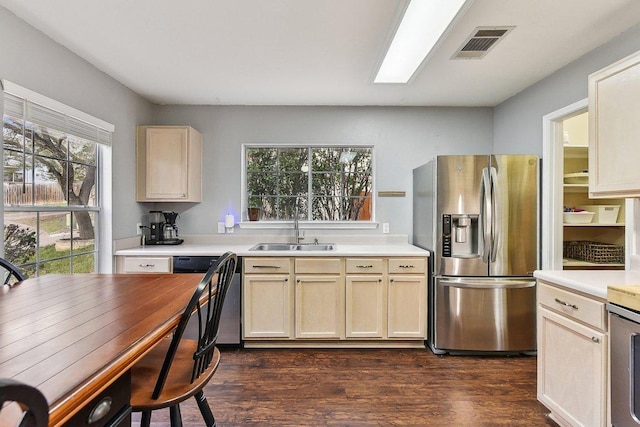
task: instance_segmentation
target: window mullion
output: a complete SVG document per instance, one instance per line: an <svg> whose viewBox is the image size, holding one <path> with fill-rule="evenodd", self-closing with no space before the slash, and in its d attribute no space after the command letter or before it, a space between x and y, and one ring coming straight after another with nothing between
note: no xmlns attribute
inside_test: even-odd
<svg viewBox="0 0 640 427"><path fill-rule="evenodd" d="M312 220L312 213L313 189L312 191L313 185L312 181L313 177L312 171L313 173L313 148L309 147L308 149L307 158L308 166L309 164L307 175L308 173L308 178L307 201L307 220L310 221Z"/></svg>

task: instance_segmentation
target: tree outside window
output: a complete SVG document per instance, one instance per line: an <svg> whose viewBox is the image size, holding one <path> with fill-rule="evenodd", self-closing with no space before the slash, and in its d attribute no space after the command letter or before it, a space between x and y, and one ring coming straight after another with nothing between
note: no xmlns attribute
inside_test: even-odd
<svg viewBox="0 0 640 427"><path fill-rule="evenodd" d="M292 220L297 210L299 219L315 221L372 221L372 191L373 185L372 162L372 147L352 146L325 146L303 147L281 146L247 146L245 150L246 170L246 199L248 208L260 209L260 221Z"/></svg>

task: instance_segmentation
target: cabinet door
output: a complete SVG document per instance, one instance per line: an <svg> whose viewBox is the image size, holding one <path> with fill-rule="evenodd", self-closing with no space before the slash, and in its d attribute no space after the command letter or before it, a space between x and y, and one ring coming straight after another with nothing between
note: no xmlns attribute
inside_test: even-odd
<svg viewBox="0 0 640 427"><path fill-rule="evenodd" d="M372 275L368 276L346 276L346 338L383 338L385 333L386 315L386 310L385 287L382 279L382 275Z"/></svg>
<svg viewBox="0 0 640 427"><path fill-rule="evenodd" d="M637 160L640 155L640 120L640 96L640 52L624 59L589 76L589 145L589 186L591 197L640 197L640 170L637 166Z"/></svg>
<svg viewBox="0 0 640 427"><path fill-rule="evenodd" d="M245 275L243 283L243 334L244 338L292 338L292 286L288 275L273 275Z"/></svg>
<svg viewBox="0 0 640 427"><path fill-rule="evenodd" d="M559 418L558 422L562 425L583 426L606 426L607 376L607 339L606 335L539 306L538 311L538 352L537 361L538 365L537 392L538 399L550 410L552 418Z"/></svg>
<svg viewBox="0 0 640 427"><path fill-rule="evenodd" d="M147 128L146 133L146 197L150 199L183 199L187 197L188 189L188 137L186 128Z"/></svg>
<svg viewBox="0 0 640 427"><path fill-rule="evenodd" d="M183 126L138 126L136 155L137 159L137 174L136 199L141 202L148 201L200 202L202 198L202 138L200 133L191 127Z"/></svg>
<svg viewBox="0 0 640 427"><path fill-rule="evenodd" d="M399 338L426 338L426 316L427 312L426 303L426 277L421 275L410 276L390 275L388 289L388 336Z"/></svg>
<svg viewBox="0 0 640 427"><path fill-rule="evenodd" d="M345 309L344 300L344 284L340 276L325 275L311 276L301 275L296 277L295 296L295 338L326 338L341 339L345 337L344 318Z"/></svg>

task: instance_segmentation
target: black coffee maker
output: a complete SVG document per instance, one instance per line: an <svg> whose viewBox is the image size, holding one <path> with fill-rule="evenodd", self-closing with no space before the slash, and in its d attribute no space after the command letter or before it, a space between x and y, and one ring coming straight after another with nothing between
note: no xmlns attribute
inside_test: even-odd
<svg viewBox="0 0 640 427"><path fill-rule="evenodd" d="M183 239L178 238L178 230L176 224L178 213L171 211L149 211L149 221L150 239L145 243L149 245L178 245L183 243Z"/></svg>

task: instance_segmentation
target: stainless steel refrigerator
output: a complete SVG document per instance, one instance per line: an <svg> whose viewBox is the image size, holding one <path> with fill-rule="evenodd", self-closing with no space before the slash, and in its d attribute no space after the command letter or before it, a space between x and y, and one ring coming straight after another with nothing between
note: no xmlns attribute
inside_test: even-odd
<svg viewBox="0 0 640 427"><path fill-rule="evenodd" d="M431 251L432 276L429 283L428 344L435 353L474 353L495 352L530 353L536 350L536 304L534 272L539 263L539 163L536 155L453 155L440 156L413 171L413 244Z"/></svg>

